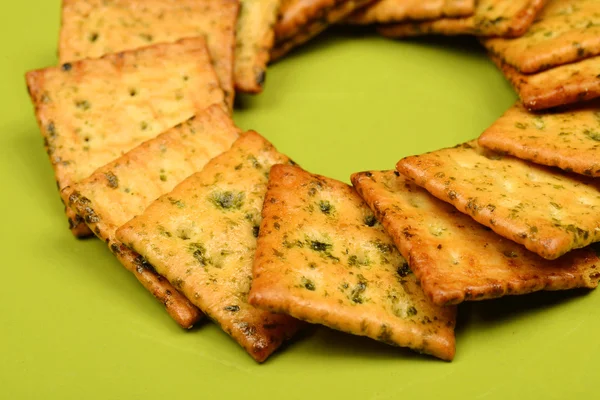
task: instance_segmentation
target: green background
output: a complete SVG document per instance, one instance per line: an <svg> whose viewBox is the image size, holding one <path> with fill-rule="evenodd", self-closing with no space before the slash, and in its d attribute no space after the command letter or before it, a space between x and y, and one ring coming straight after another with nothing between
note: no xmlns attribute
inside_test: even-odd
<svg viewBox="0 0 600 400"><path fill-rule="evenodd" d="M598 374L600 292L545 293L463 305L459 309L456 359L448 363L362 338L314 327L276 353L263 365L259 365L214 325L205 323L189 332L180 330L161 307L113 257L99 240L74 240L68 229L22 76L27 70L56 64L60 0L2 1L0 84L0 162L2 189L0 212L3 287L0 291L0 399L96 399L233 398L337 398L390 399L423 397L504 399L513 397L553 399L586 394L595 397ZM370 169L390 169L403 156L450 146L477 136L516 100L514 93L472 38L431 38L400 42L338 29L315 41L270 68L266 89L260 97L241 97L235 117L240 127L256 129L308 170L347 181L352 172Z"/></svg>

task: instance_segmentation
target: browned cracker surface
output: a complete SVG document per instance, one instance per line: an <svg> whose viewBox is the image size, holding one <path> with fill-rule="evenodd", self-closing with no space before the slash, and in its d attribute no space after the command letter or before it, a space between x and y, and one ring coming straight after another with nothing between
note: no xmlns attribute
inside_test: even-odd
<svg viewBox="0 0 600 400"><path fill-rule="evenodd" d="M524 247L498 235L478 223L449 204L437 199L395 171L372 171L352 175L352 181L358 192L380 219L396 245L406 259L424 291L433 302L440 305L456 304L466 300L481 300L510 295L517 295L542 290L562 290L580 287L596 288L600 276L600 259L593 249L575 250L554 261L548 261L528 251Z"/></svg>
<svg viewBox="0 0 600 400"><path fill-rule="evenodd" d="M142 214L126 224L117 231L117 238L140 254L179 290L241 345L257 361L263 361L300 327L300 322L288 316L276 314L255 308L248 303L247 298L252 278L252 268L269 170L273 164L290 162L288 158L280 153L266 140L253 131L241 136L227 152L210 161L203 170L186 179L171 192L158 199Z"/></svg>
<svg viewBox="0 0 600 400"><path fill-rule="evenodd" d="M600 184L588 178L566 174L508 156L504 156L479 146L473 141L458 146L400 160L397 165L398 171L408 177L440 199L450 203L482 224L487 226L500 235L524 245L530 250L547 259L555 259L571 250L583 247L600 240L600 214L595 210L600 208Z"/></svg>
<svg viewBox="0 0 600 400"><path fill-rule="evenodd" d="M394 345L406 347L450 361L455 353L454 325L456 308L435 306L426 297L406 263L370 210L353 188L341 182L308 173L297 167L279 165L272 168L263 213L254 266L254 277L250 294L250 302L260 307L289 314L297 318L354 334L365 336Z"/></svg>
<svg viewBox="0 0 600 400"><path fill-rule="evenodd" d="M472 15L475 9L475 0L380 0L369 6L357 11L344 21L354 24L363 24L384 23L399 22L409 20L415 21L422 20L431 20L446 17L466 17Z"/></svg>

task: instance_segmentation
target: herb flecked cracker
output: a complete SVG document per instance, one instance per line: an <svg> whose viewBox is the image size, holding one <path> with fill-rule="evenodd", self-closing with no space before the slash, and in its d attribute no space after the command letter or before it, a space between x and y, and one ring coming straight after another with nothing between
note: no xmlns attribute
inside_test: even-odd
<svg viewBox="0 0 600 400"><path fill-rule="evenodd" d="M148 207L144 213L127 223L117 231L117 238L143 256L163 276L240 344L257 361L262 362L301 326L300 322L288 316L275 314L251 306L247 300L252 278L252 267L269 171L272 165L291 161L257 133L250 132L242 135L227 152L210 161L202 171L193 175Z"/></svg>
<svg viewBox="0 0 600 400"><path fill-rule="evenodd" d="M201 315L198 309L194 306L167 281L153 270L138 254L123 246L116 240L115 235L117 229L135 216L140 214L158 197L169 192L179 183L192 174L201 170L208 161L229 149L232 143L237 139L239 132L226 112L218 105L213 105L204 112L142 144L110 163L100 168L89 177L65 190L70 192L69 198L69 206L76 210L98 237L107 243L119 260L164 305L171 316L184 328L189 328L198 320Z"/></svg>
<svg viewBox="0 0 600 400"><path fill-rule="evenodd" d="M536 20L522 37L516 38L492 38L483 40L484 46L492 53L524 74L533 73L600 54L600 3L596 0L550 0Z"/></svg>
<svg viewBox="0 0 600 400"><path fill-rule="evenodd" d="M83 60L54 67L28 72L26 77L29 90L45 145L54 169L59 191L85 178L99 167L115 159L144 141L189 118L210 105L223 103L223 95L209 57L204 40L200 38L182 40L173 44L161 44L133 51L108 55L98 59ZM69 209L70 226L76 229L86 224ZM66 205L66 196L62 197Z"/></svg>
<svg viewBox="0 0 600 400"><path fill-rule="evenodd" d="M543 7L547 0L478 0L474 15L464 18L443 18L433 21L413 22L384 25L378 28L379 33L385 36L395 38L430 34L461 35L466 34L480 36L518 37L525 33Z"/></svg>
<svg viewBox="0 0 600 400"><path fill-rule="evenodd" d="M594 177L600 177L600 101L596 100L589 103L583 103L542 113L529 113L520 102L511 108L479 137L478 143L482 146L539 164L561 168L566 171Z"/></svg>
<svg viewBox="0 0 600 400"><path fill-rule="evenodd" d="M457 209L490 228L500 235L524 245L528 249L547 259L555 259L571 250L584 247L600 239L600 183L584 177L561 174L557 171L508 156L503 156L481 147L474 141L458 146L400 160L397 165L398 171L413 180L438 198L454 205Z"/></svg>
<svg viewBox="0 0 600 400"><path fill-rule="evenodd" d="M272 168L263 213L254 266L254 277L249 297L251 304L350 333L368 337L393 345L405 347L451 361L455 353L454 331L456 311L454 307L436 307L427 299L405 261L365 203L351 187L341 182L308 173L297 167L277 165Z"/></svg>
<svg viewBox="0 0 600 400"><path fill-rule="evenodd" d="M472 15L475 9L475 0L380 0L374 4L357 11L344 21L351 24L358 24L362 25L366 24L399 22L409 20L413 21L432 20L447 17L466 17Z"/></svg>
<svg viewBox="0 0 600 400"><path fill-rule="evenodd" d="M274 25L277 20L280 0L242 0L237 27L235 61L234 75L236 88L242 91L250 93L261 93L271 50L274 44Z"/></svg>
<svg viewBox="0 0 600 400"><path fill-rule="evenodd" d="M434 197L395 171L373 171L353 174L352 181L358 192L380 219L402 254L407 259L423 290L434 304L442 305L455 304L468 300L481 300L500 297L506 295L519 295L541 290L565 290L579 287L596 288L600 277L600 259L593 249L575 250L554 261L548 261L528 251L524 247L498 235L478 223L452 206Z"/></svg>
<svg viewBox="0 0 600 400"><path fill-rule="evenodd" d="M499 58L492 55L490 57L502 71L505 76L514 87L525 106L530 110L540 110L587 100L600 97L600 56L593 57L569 64L559 66L535 74L527 75L521 73L515 68L503 62Z"/></svg>
<svg viewBox="0 0 600 400"><path fill-rule="evenodd" d="M172 42L185 38L201 36L205 39L221 86L224 91L227 104L232 108L234 99L233 67L234 63L235 31L239 7L238 0L145 0L141 1L123 0L63 0L62 15L59 49L59 58L61 63L70 62L86 58L96 58L106 54L130 50L158 43Z"/></svg>

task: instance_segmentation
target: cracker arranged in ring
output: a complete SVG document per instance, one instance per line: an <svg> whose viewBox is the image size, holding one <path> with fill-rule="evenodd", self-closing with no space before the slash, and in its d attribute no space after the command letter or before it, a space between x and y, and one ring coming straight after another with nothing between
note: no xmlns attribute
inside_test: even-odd
<svg viewBox="0 0 600 400"><path fill-rule="evenodd" d="M454 307L441 307L432 304L424 294L407 264L365 203L351 187L339 181L308 173L297 167L279 165L272 167L263 213L254 266L254 276L249 298L251 304L350 333L368 337L390 344L409 348L450 361L455 353L454 325L456 311Z"/></svg>
<svg viewBox="0 0 600 400"><path fill-rule="evenodd" d="M492 53L524 74L530 74L600 54L600 3L596 0L550 0L541 12L537 19L523 36L516 38L490 38L482 41L485 47Z"/></svg>
<svg viewBox="0 0 600 400"><path fill-rule="evenodd" d="M26 77L29 90L45 145L54 169L59 190L88 177L92 172L148 139L189 118L210 105L223 103L224 98L203 39L199 38L185 39L173 44L160 44L132 51L108 55L98 59L90 59L29 72ZM84 222L74 217L69 224L78 229Z"/></svg>
<svg viewBox="0 0 600 400"><path fill-rule="evenodd" d="M247 298L252 278L252 269L261 217L261 211L267 187L269 170L274 164L291 162L286 156L280 153L267 141L255 132L249 132L242 135L228 151L210 161L203 170L189 177L173 190L150 205L144 213L127 223L117 231L117 238L144 257L163 276L240 344L256 361L263 361L300 327L301 323L291 317L257 309L248 303Z"/></svg>
<svg viewBox="0 0 600 400"><path fill-rule="evenodd" d="M376 214L400 251L409 263L422 288L434 304L442 305L455 304L469 300L483 300L509 295L519 295L541 290L565 290L579 287L596 288L600 277L600 259L594 250L588 248L573 251L555 261L548 261L528 251L524 247L498 235L478 223L452 206L434 197L395 171L371 171L352 175L352 181L358 192Z"/></svg>
<svg viewBox="0 0 600 400"><path fill-rule="evenodd" d="M249 93L261 93L265 79L266 70L270 57L270 53L274 44L274 25L278 16L280 0L242 0L237 27L234 72L236 89Z"/></svg>
<svg viewBox="0 0 600 400"><path fill-rule="evenodd" d="M534 74L528 75L520 73L517 69L501 61L498 57L490 56L516 90L525 106L530 110L541 110L554 107L588 100L600 97L600 56L593 57L569 64L559 66Z"/></svg>
<svg viewBox="0 0 600 400"><path fill-rule="evenodd" d="M457 209L490 228L500 235L523 245L528 249L549 260L555 259L571 250L583 247L600 240L600 192L600 183L586 177L562 174L557 171L482 148L474 141L458 146L400 160L396 169L438 198L454 205Z"/></svg>
<svg viewBox="0 0 600 400"><path fill-rule="evenodd" d="M120 0L63 0L59 49L59 58L61 63L70 62L86 58L96 58L106 54L134 49L164 42L173 42L185 38L202 36L206 41L221 86L224 91L227 104L233 109L234 95L233 71L236 23L239 10L238 0L146 0L142 1Z"/></svg>
<svg viewBox="0 0 600 400"><path fill-rule="evenodd" d="M167 281L155 272L152 267L137 254L120 244L115 237L116 230L135 216L141 214L156 199L162 195L169 192L179 183L192 174L201 170L209 160L228 150L240 133L222 106L213 105L202 113L142 144L108 164L100 168L89 177L67 189L69 204L86 222L99 238L106 242L122 264L164 305L171 316L184 328L189 328L198 320L201 315L198 309L194 306Z"/></svg>
<svg viewBox="0 0 600 400"><path fill-rule="evenodd" d="M547 0L478 0L474 15L463 18L442 18L434 21L412 22L384 25L378 28L379 33L384 36L394 38L415 36L431 34L456 35L494 36L507 37L517 37L523 35L528 29L544 6Z"/></svg>
<svg viewBox="0 0 600 400"><path fill-rule="evenodd" d="M600 100L594 100L589 103L583 103L542 113L529 113L520 102L511 108L479 137L478 142L481 146L539 164L561 168L566 171L599 178L600 174Z"/></svg>
<svg viewBox="0 0 600 400"><path fill-rule="evenodd" d="M388 23L406 21L413 21L432 20L447 17L466 17L472 15L475 9L475 0L380 0L374 4L357 11L347 18L344 22L361 25L379 23Z"/></svg>

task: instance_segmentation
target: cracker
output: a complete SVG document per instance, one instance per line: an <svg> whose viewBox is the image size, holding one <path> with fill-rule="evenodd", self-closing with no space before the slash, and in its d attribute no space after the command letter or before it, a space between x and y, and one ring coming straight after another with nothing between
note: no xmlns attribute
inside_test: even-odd
<svg viewBox="0 0 600 400"><path fill-rule="evenodd" d="M600 100L595 100L589 103L583 103L542 113L531 113L526 110L522 103L518 102L479 137L479 144L489 149L506 153L516 157L544 165L558 167L566 171L594 177L600 177Z"/></svg>
<svg viewBox="0 0 600 400"><path fill-rule="evenodd" d="M235 61L235 84L237 89L249 93L260 93L263 88L267 65L274 42L274 25L277 19L280 0L242 0L240 14L237 26Z"/></svg>
<svg viewBox="0 0 600 400"><path fill-rule="evenodd" d="M461 35L516 37L523 35L535 19L547 0L478 0L474 15L464 18L443 18L433 21L404 23L384 25L378 28L379 33L385 36L395 38L430 34Z"/></svg>
<svg viewBox="0 0 600 400"><path fill-rule="evenodd" d="M169 192L179 183L192 174L201 170L209 160L227 150L238 136L238 130L229 116L219 105L213 105L202 113L142 144L110 163L100 168L89 177L69 188L64 189L68 192L69 205L82 217L99 238L106 242L125 267L133 273L139 281L165 305L169 313L182 327L189 328L200 316L199 310L194 306L167 281L159 275L138 255L120 244L115 237L116 229L143 212L153 201L162 195Z"/></svg>
<svg viewBox="0 0 600 400"><path fill-rule="evenodd" d="M584 177L561 174L557 171L508 156L504 156L482 148L473 141L458 146L400 160L397 165L398 171L408 177L440 199L450 203L482 224L487 226L500 235L524 245L528 249L547 259L555 259L573 249L581 248L600 240L600 214L596 211L600 206L600 183Z"/></svg>
<svg viewBox="0 0 600 400"><path fill-rule="evenodd" d="M600 277L600 259L594 250L588 248L573 251L555 261L548 261L528 251L522 246L501 237L478 223L449 204L437 199L395 171L372 171L352 175L352 181L358 192L376 214L402 254L407 259L423 290L434 304L442 305L455 304L468 300L483 300L509 295L519 295L542 290L563 290L581 287L596 288Z"/></svg>
<svg viewBox="0 0 600 400"><path fill-rule="evenodd" d="M264 360L300 327L300 322L288 316L275 314L255 308L248 303L247 298L252 278L252 267L261 217L260 213L266 191L269 170L273 164L290 162L288 158L276 151L270 143L254 132L249 132L240 137L227 152L209 162L202 171L193 175L180 184L170 193L160 198L147 208L144 213L127 223L117 231L117 238L147 259L161 275L165 277L208 316L215 321L259 362Z"/></svg>
<svg viewBox="0 0 600 400"><path fill-rule="evenodd" d="M294 48L306 42L323 31L329 26L337 22L342 20L360 8L374 1L372 0L283 0L281 4L279 20L275 26L275 32L276 44L271 53L271 59L275 60L280 58Z"/></svg>
<svg viewBox="0 0 600 400"><path fill-rule="evenodd" d="M369 337L393 345L406 347L450 361L455 353L454 325L456 311L454 307L438 307L429 302L407 264L368 207L351 187L341 182L306 172L297 167L279 165L272 168L263 213L254 266L254 277L249 299L252 304L277 312L282 312L312 323L316 323L353 334Z"/></svg>
<svg viewBox="0 0 600 400"><path fill-rule="evenodd" d="M374 4L357 11L344 21L348 23L363 25L377 23L385 23L398 22L410 20L414 21L431 20L447 17L466 17L472 15L475 9L475 0L380 0Z"/></svg>
<svg viewBox="0 0 600 400"><path fill-rule="evenodd" d="M86 58L96 58L109 53L125 51L163 42L173 42L184 38L201 36L205 38L228 105L232 108L234 99L233 66L234 62L235 30L239 8L238 0L146 0L142 1L120 0L63 0L59 50L60 63L70 62Z"/></svg>
<svg viewBox="0 0 600 400"><path fill-rule="evenodd" d="M569 63L600 54L600 3L596 0L550 0L526 34L518 38L492 38L483 40L484 46L492 53L499 57L505 62L516 68L522 73L528 74Z"/></svg>
<svg viewBox="0 0 600 400"><path fill-rule="evenodd" d="M133 51L108 55L99 59L90 59L34 71L27 72L27 82L41 132L54 169L59 191L87 177L99 167L113 160L144 141L185 120L210 105L223 102L223 94L211 64L204 40L200 38L182 40L174 44L160 44ZM81 225L81 221L72 221L71 225Z"/></svg>
<svg viewBox="0 0 600 400"><path fill-rule="evenodd" d="M519 72L513 67L503 62L497 57L491 55L491 58L502 71L506 77L515 88L524 104L530 110L540 110L592 99L600 97L600 55L573 63L560 66L531 75L526 75Z"/></svg>

